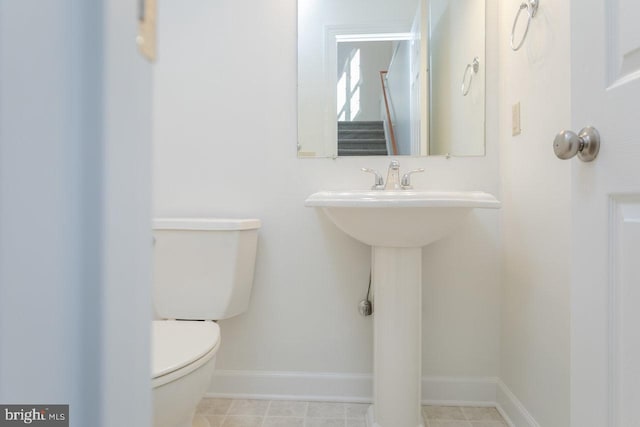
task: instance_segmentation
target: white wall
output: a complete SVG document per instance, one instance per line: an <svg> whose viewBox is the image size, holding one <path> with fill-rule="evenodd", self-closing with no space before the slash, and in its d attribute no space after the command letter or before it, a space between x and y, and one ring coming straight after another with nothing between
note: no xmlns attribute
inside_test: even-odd
<svg viewBox="0 0 640 427"><path fill-rule="evenodd" d="M135 43L138 22L136 3L128 0L109 0L98 2L21 0L0 3L0 401L4 404L70 404L70 425L105 427L123 424L149 426L151 406L149 336L150 254L150 66L138 55Z"/></svg>
<svg viewBox="0 0 640 427"><path fill-rule="evenodd" d="M221 323L223 340L217 363L218 373L211 390L229 394L222 377L231 370L244 378L254 378L265 372L309 373L339 373L337 383L348 374L370 374L372 367L372 319L358 316L357 303L366 293L370 262L370 249L339 232L322 213L302 206L305 198L319 189L369 188L372 177L359 171L364 166L385 170L388 158L297 159L296 150L296 1L289 0L276 3L197 0L186 7L180 2L160 2L159 57L154 76L155 216L212 216L255 217L262 218L254 289L249 312ZM424 376L487 378L499 374L499 322L498 211L476 213L462 231L424 250ZM417 188L446 189L479 189L498 194L497 130L488 129L488 156L481 158L402 158L402 170L424 166L427 172L413 178ZM497 103L490 99L487 113L497 124ZM350 397L351 391L335 386L326 393ZM262 394L284 394L267 384ZM239 387L235 393L251 392Z"/></svg>
<svg viewBox="0 0 640 427"><path fill-rule="evenodd" d="M570 297L569 293L570 243L570 162L558 160L552 151L552 141L557 131L570 127L569 3L561 0L549 0L540 3L539 15L533 20L527 41L520 51L512 52L509 46L511 27L519 2L500 2L500 143L502 171L504 264L502 301L501 380L520 401L541 427L565 427L569 425L569 407ZM522 135L511 137L511 105L521 101L522 121ZM506 409L512 405L505 396L501 396Z"/></svg>

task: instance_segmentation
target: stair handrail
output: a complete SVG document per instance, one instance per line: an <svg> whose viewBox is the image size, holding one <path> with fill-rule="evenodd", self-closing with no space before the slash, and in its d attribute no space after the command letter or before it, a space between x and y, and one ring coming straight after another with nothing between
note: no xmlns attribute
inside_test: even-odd
<svg viewBox="0 0 640 427"><path fill-rule="evenodd" d="M392 155L397 155L398 153L397 144L391 116L387 94L387 86L385 83L385 77L388 71L380 71L380 76L383 94L386 113L389 130L391 140L392 150L393 151Z"/></svg>

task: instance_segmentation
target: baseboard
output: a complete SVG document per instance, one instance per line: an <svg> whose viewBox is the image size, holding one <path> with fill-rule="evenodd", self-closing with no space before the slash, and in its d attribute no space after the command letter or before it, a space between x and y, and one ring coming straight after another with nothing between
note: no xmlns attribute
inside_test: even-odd
<svg viewBox="0 0 640 427"><path fill-rule="evenodd" d="M367 374L289 372L242 371L216 370L207 397L245 398L256 399L349 402L371 403L373 386L372 375ZM423 377L422 382L423 390L423 404L490 406L495 406L498 380L492 377Z"/></svg>
<svg viewBox="0 0 640 427"><path fill-rule="evenodd" d="M498 379L494 377L422 377L422 400L423 404L441 405L450 406L494 406L496 402L496 392Z"/></svg>
<svg viewBox="0 0 640 427"><path fill-rule="evenodd" d="M222 370L216 370L207 396L212 397L245 398L257 399L284 400L326 401L343 402L359 402L366 403L371 401L372 376L367 374L318 373L298 372L242 371Z"/></svg>
<svg viewBox="0 0 640 427"><path fill-rule="evenodd" d="M293 400L370 403L372 399L373 376L369 374L289 372L216 370L207 396L242 399ZM495 406L508 423L509 427L541 427L519 400L500 379L493 377L422 377L422 390L423 404L455 406Z"/></svg>
<svg viewBox="0 0 640 427"><path fill-rule="evenodd" d="M496 398L497 408L510 427L541 427L528 411L522 403L500 379L497 383Z"/></svg>

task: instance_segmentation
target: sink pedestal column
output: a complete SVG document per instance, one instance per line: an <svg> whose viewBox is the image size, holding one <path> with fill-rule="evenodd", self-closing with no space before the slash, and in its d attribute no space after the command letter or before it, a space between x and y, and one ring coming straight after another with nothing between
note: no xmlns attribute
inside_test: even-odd
<svg viewBox="0 0 640 427"><path fill-rule="evenodd" d="M421 403L422 291L421 269L422 265L422 248L406 248L372 247L372 261L374 301L374 402L367 415L367 427L424 427L421 411Z"/></svg>
<svg viewBox="0 0 640 427"><path fill-rule="evenodd" d="M492 195L480 192L453 192L401 190L388 191L326 191L315 193L306 199L305 206L322 208L338 228L357 240L373 247L372 261L374 300L374 403L367 416L368 427L424 427L421 412L421 335L422 247L442 238L456 228L474 208L497 208L501 205Z"/></svg>

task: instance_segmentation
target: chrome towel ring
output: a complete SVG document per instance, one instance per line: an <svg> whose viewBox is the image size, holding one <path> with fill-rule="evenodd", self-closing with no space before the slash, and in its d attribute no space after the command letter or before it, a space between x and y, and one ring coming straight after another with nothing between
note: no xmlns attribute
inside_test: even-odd
<svg viewBox="0 0 640 427"><path fill-rule="evenodd" d="M465 69L462 80L461 91L463 96L467 96L471 88L472 83L474 74L477 74L479 67L479 58L475 57L472 63L468 64ZM467 81L467 75L468 77L468 84Z"/></svg>
<svg viewBox="0 0 640 427"><path fill-rule="evenodd" d="M524 0L519 7L513 23L510 42L511 47L513 51L517 51L521 48L525 41L529 30L532 19L536 15L539 5L539 0ZM525 30L521 40L516 46L514 42L515 36L515 32L521 13L525 9L527 9L528 18Z"/></svg>

